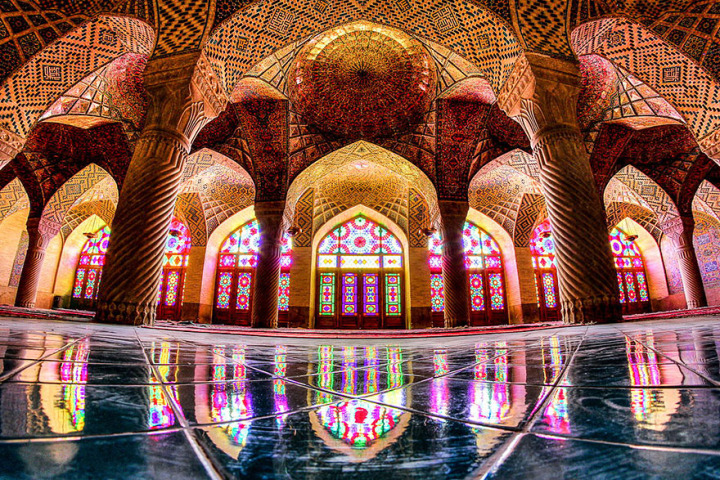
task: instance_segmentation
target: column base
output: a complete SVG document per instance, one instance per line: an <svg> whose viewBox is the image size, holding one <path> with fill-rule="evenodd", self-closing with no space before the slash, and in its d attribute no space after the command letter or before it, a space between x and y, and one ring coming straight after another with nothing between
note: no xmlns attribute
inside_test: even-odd
<svg viewBox="0 0 720 480"><path fill-rule="evenodd" d="M608 296L596 297L561 301L561 313L563 322L567 324L602 323L610 323L622 321L621 306L618 302L617 298Z"/></svg>
<svg viewBox="0 0 720 480"><path fill-rule="evenodd" d="M20 302L16 302L15 305L16 307L27 308L34 308L35 306L35 302L26 302L22 301Z"/></svg>
<svg viewBox="0 0 720 480"><path fill-rule="evenodd" d="M698 300L689 300L685 303L687 303L687 308L690 309L700 308L708 306L706 301Z"/></svg>
<svg viewBox="0 0 720 480"><path fill-rule="evenodd" d="M94 318L94 322L111 324L138 325L153 325L155 319L157 306L155 304L149 305L142 305L125 302L109 302L107 303L99 303L97 307L97 312Z"/></svg>

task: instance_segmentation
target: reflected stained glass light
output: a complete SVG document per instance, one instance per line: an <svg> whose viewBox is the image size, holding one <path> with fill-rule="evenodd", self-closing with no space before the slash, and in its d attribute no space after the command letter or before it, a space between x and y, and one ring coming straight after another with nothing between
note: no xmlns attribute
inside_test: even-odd
<svg viewBox="0 0 720 480"><path fill-rule="evenodd" d="M500 248L496 241L486 232L471 222L465 222L463 233L463 244L465 256L465 261L469 276L471 311L476 312L484 311L486 307L486 287L491 289L487 292L492 310L505 310L505 305L503 268ZM439 232L431 236L429 243L429 264L431 272L431 308L433 312L444 312L444 298L442 268L443 242Z"/></svg>
<svg viewBox="0 0 720 480"><path fill-rule="evenodd" d="M611 249L614 256L617 273L618 284L620 292L620 302L624 304L634 304L640 302L648 302L649 298L648 289L643 259L635 238L629 236L619 228L615 227L611 232L609 237Z"/></svg>
<svg viewBox="0 0 720 480"><path fill-rule="evenodd" d="M396 428L402 416L407 415L404 411L384 406L388 404L405 406L405 390L397 388L404 384L402 368L402 350L396 347L387 347L386 352L387 372L385 385L381 389L379 384L380 374L379 347L350 347L346 346L342 348L342 367L339 372L341 392L350 396L373 394L382 391L377 397L378 403L373 403L360 399L356 399L332 404L334 397L330 392L336 391L334 380L334 348L330 346L321 346L318 350L318 386L328 392L316 392L317 402L322 405L314 411L322 427L335 439L354 450L362 451L374 445Z"/></svg>
<svg viewBox="0 0 720 480"><path fill-rule="evenodd" d="M245 447L250 429L250 422L242 421L253 416L253 410L252 397L247 383L245 363L245 350L243 346L237 346L227 349L222 346L214 347L215 356L213 356L211 393L210 404L210 417L213 422L223 424L219 427L225 431L231 443L238 446ZM227 356L231 357L233 362L228 362Z"/></svg>

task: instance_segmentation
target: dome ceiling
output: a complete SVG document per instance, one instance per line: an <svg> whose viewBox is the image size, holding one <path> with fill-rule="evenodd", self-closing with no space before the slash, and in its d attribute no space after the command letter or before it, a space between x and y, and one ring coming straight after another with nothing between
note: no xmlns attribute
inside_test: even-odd
<svg viewBox="0 0 720 480"><path fill-rule="evenodd" d="M314 38L298 53L290 73L289 94L299 112L312 124L324 131L347 138L372 138L388 136L406 131L411 124L421 119L422 114L428 109L433 98L436 82L434 65L428 52L421 43L400 31L370 24L359 23L333 29Z"/></svg>

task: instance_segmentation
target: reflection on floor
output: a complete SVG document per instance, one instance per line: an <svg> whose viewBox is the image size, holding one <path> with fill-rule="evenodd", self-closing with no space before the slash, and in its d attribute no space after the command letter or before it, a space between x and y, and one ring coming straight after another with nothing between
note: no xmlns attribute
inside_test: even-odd
<svg viewBox="0 0 720 480"><path fill-rule="evenodd" d="M344 340L287 339L189 333L24 319L0 319L0 478L7 478L374 478L573 478L718 478L720 472L720 324L713 316L676 320L447 338Z"/></svg>

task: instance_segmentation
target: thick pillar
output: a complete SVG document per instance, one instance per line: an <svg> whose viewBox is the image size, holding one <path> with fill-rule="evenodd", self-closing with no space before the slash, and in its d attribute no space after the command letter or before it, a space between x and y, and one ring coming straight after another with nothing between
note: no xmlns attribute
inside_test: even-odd
<svg viewBox="0 0 720 480"><path fill-rule="evenodd" d="M100 288L96 318L98 322L132 324L153 324L156 313L156 298L162 266L165 245L186 160L192 141L202 126L219 112L218 102L212 101L212 94L222 91L208 87L208 69L203 68L204 58L195 53L149 61L145 74L145 82L150 101L145 127L137 143L121 192L112 227L112 233Z"/></svg>
<svg viewBox="0 0 720 480"><path fill-rule="evenodd" d="M663 232L670 237L676 250L679 268L683 284L683 288L688 309L708 306L700 269L694 247L693 240L693 234L695 225L694 218L690 215L682 215L663 225Z"/></svg>
<svg viewBox="0 0 720 480"><path fill-rule="evenodd" d="M260 242L256 267L251 326L258 328L277 328L278 320L278 288L280 276L281 245L284 231L283 224L283 215L285 207L285 201L270 201L255 203L255 214L260 231Z"/></svg>
<svg viewBox="0 0 720 480"><path fill-rule="evenodd" d="M16 295L15 306L29 308L33 308L35 305L40 277L47 247L54 234L44 227L43 223L40 218L30 218L27 222L27 230L29 238L28 247Z"/></svg>
<svg viewBox="0 0 720 480"><path fill-rule="evenodd" d="M443 270L444 292L444 320L446 328L465 326L469 325L469 294L468 277L465 262L463 239L463 231L469 208L468 201L439 200L439 208L442 220L443 238Z"/></svg>
<svg viewBox="0 0 720 480"><path fill-rule="evenodd" d="M529 53L518 61L499 98L500 107L522 125L531 142L533 153L540 170L540 178L556 245L556 259L562 317L565 323L600 322L614 321L621 318L616 273L609 244L604 209L596 187L589 160L577 122L576 105L580 87L579 71L576 64L536 54Z"/></svg>

